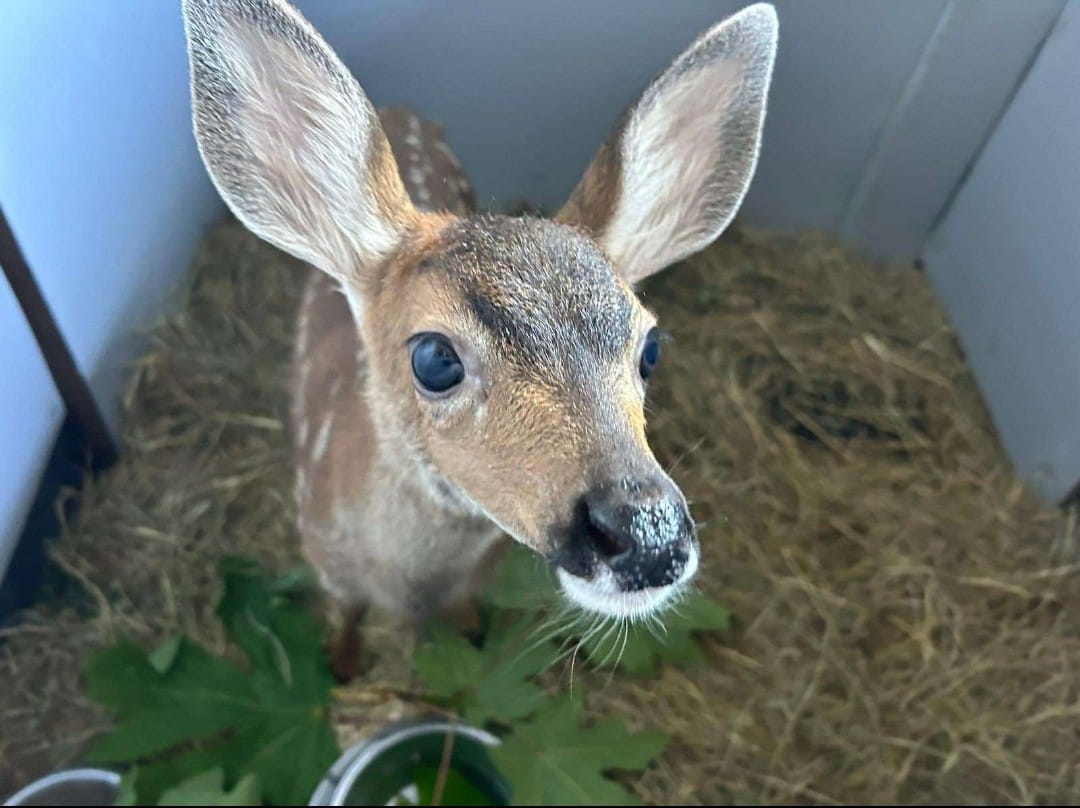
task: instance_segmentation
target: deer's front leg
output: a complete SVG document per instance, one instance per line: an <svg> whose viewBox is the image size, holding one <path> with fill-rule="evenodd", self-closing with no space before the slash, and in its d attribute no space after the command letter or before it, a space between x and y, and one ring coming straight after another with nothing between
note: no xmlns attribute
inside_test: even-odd
<svg viewBox="0 0 1080 808"><path fill-rule="evenodd" d="M365 604L352 604L342 608L341 617L341 625L331 652L331 669L336 679L343 684L347 683L358 676L365 668L364 652L359 633L359 628L367 609Z"/></svg>

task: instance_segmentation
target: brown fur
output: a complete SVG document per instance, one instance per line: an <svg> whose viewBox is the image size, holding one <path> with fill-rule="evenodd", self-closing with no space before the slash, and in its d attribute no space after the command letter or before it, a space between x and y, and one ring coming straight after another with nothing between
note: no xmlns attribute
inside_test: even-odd
<svg viewBox="0 0 1080 808"><path fill-rule="evenodd" d="M620 147L618 136L622 127L616 127L616 134L603 143L568 200L557 214L556 220L569 224L578 224L587 228L598 238L602 235L615 208L620 192Z"/></svg>

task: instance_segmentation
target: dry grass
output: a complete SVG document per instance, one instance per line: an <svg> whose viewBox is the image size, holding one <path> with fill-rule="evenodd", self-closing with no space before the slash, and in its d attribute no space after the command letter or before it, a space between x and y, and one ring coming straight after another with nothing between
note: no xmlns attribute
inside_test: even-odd
<svg viewBox="0 0 1080 808"><path fill-rule="evenodd" d="M1080 606L1075 521L1034 501L1012 476L952 335L921 274L909 269L878 269L817 236L781 237L741 231L645 288L645 296L674 336L655 386L651 429L658 456L673 467L705 527L702 587L734 609L739 624L730 638L709 640L709 665L689 670L667 669L657 682L593 673L588 708L668 730L675 739L660 764L633 782L643 798L656 803L717 802L963 803L1080 801ZM54 559L75 581L6 630L0 654L0 791L72 761L103 719L81 696L78 667L87 652L121 633L147 641L181 629L220 648L215 620L216 560L224 552L246 554L280 569L297 559L284 414L284 382L299 268L229 223L207 238L180 313L152 332L152 348L138 364L128 399L125 460L82 494L80 514L55 546ZM342 694L341 735L404 709L388 688L406 652L375 627L375 648L386 664Z"/></svg>

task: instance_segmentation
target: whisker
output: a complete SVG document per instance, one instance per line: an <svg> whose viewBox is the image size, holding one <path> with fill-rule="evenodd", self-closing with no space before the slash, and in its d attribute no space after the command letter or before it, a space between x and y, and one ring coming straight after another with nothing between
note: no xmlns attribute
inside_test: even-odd
<svg viewBox="0 0 1080 808"><path fill-rule="evenodd" d="M566 648L570 643L575 642L577 638L581 636L583 624L589 621L590 615L576 614L558 631L567 634L562 643L559 643L559 648ZM555 662L565 659L569 651L556 657ZM585 634L590 631L597 621L593 620L588 629L584 629Z"/></svg>
<svg viewBox="0 0 1080 808"><path fill-rule="evenodd" d="M620 633L622 637L621 645L610 670L606 685L610 686L613 680L626 648L629 637L631 622L629 619L623 618ZM615 643L619 643L619 636L617 633Z"/></svg>
<svg viewBox="0 0 1080 808"><path fill-rule="evenodd" d="M630 621L626 623L623 635L623 639L619 654L615 661L615 667L617 668L620 663L625 653L628 644L632 629L633 621Z"/></svg>
<svg viewBox="0 0 1080 808"><path fill-rule="evenodd" d="M606 617L600 614L586 635L581 638L575 646L571 655L570 674L570 683L569 690L571 699L573 696L573 685L575 668L577 655L583 644L598 630L603 627Z"/></svg>
<svg viewBox="0 0 1080 808"><path fill-rule="evenodd" d="M529 640L535 637L561 622L564 613L559 612L533 625L530 629L525 640Z"/></svg>
<svg viewBox="0 0 1080 808"><path fill-rule="evenodd" d="M611 625L601 638L598 644L599 650L603 650L610 637L614 636L614 640L604 655L603 660L598 663L590 658L598 669L604 668L615 649L617 644L618 633L621 629L623 622L621 618L613 618Z"/></svg>
<svg viewBox="0 0 1080 808"><path fill-rule="evenodd" d="M696 451L702 446L706 439L703 435L699 440L677 457L666 471L670 475L686 457Z"/></svg>
<svg viewBox="0 0 1080 808"><path fill-rule="evenodd" d="M544 635L528 643L513 660L515 662L519 661L524 656L560 635L565 633L573 628L574 619L566 624L561 623L564 615L557 620L554 619L545 621L545 627L550 627L553 623L557 623L554 627ZM561 658L557 656L551 661L547 667L554 665ZM530 633L530 640L534 633L538 632L539 628Z"/></svg>
<svg viewBox="0 0 1080 808"><path fill-rule="evenodd" d="M588 621L589 616L593 618L587 629L582 633L574 632L561 644L560 648L567 648L556 658L555 662L560 661L573 652L596 630L596 626L603 618L598 615L583 614L579 618L574 625L568 626L566 630L571 631L576 628L576 623Z"/></svg>
<svg viewBox="0 0 1080 808"><path fill-rule="evenodd" d="M665 642L668 634L667 627L659 617L655 615L650 615L645 622L645 624L650 633L660 642Z"/></svg>
<svg viewBox="0 0 1080 808"><path fill-rule="evenodd" d="M681 611L680 608L682 604L680 600L674 599L668 604L665 610L666 613L675 615L680 618L686 618L685 612Z"/></svg>

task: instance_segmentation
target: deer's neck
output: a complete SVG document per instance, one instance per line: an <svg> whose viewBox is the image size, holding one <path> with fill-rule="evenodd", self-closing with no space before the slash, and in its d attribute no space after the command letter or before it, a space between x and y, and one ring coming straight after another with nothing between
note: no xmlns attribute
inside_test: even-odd
<svg viewBox="0 0 1080 808"><path fill-rule="evenodd" d="M373 472L373 489L383 488L383 495L396 495L407 499L416 505L438 512L441 517L476 522L491 523L482 507L439 471L418 444L407 436L395 413L376 406L371 406L372 421L377 457ZM359 380L363 394L374 405L365 387L368 383L366 377L362 376Z"/></svg>

